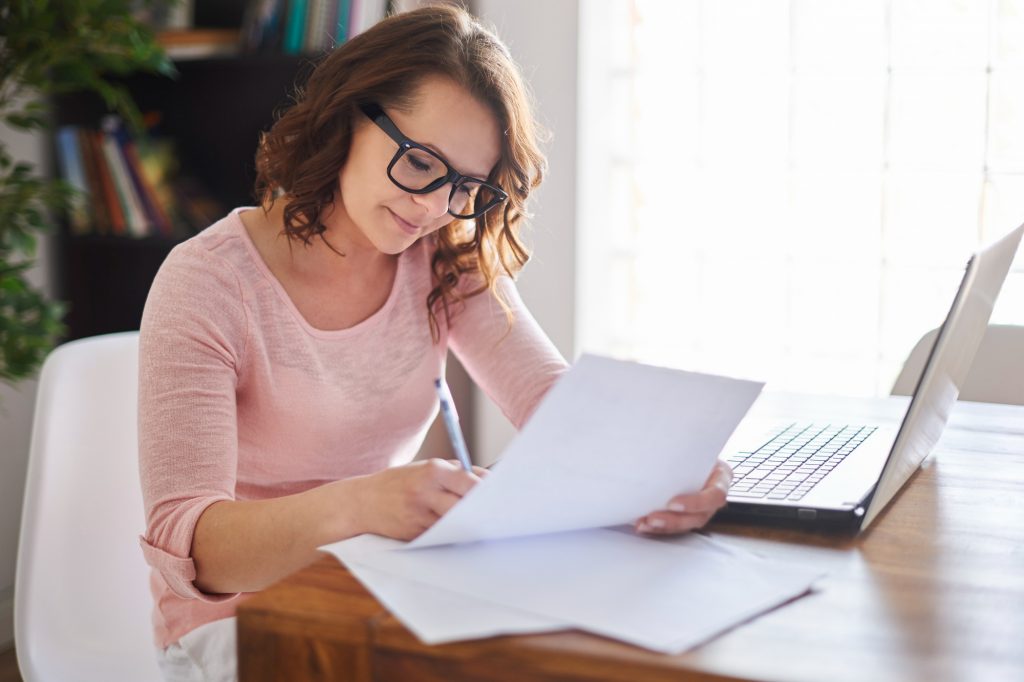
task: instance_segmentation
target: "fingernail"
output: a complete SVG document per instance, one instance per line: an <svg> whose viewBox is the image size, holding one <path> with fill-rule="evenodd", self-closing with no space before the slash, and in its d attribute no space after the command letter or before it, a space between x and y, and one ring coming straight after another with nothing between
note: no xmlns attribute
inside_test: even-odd
<svg viewBox="0 0 1024 682"><path fill-rule="evenodd" d="M671 502L668 506L668 510L675 512L684 512L686 509L685 505L679 502Z"/></svg>
<svg viewBox="0 0 1024 682"><path fill-rule="evenodd" d="M663 519L659 518L651 518L648 522L651 527L658 529L665 527L666 523Z"/></svg>

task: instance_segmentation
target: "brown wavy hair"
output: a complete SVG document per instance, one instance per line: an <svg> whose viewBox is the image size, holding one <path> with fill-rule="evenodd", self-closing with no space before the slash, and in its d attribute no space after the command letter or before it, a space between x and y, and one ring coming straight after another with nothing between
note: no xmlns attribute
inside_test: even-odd
<svg viewBox="0 0 1024 682"><path fill-rule="evenodd" d="M284 232L307 245L314 236L324 237L321 216L339 195L338 172L347 159L359 105L371 102L409 112L418 83L426 76L444 76L453 80L493 112L503 133L501 158L488 179L502 187L510 198L482 216L468 221L455 219L436 233L436 248L431 264L434 286L426 301L433 340L438 343L440 335L435 309L441 308L447 325L452 304L490 289L513 322L507 304L500 295L496 284L502 273L514 278L531 256L519 237L529 193L540 184L547 163L537 144L540 132L534 117L529 96L517 66L503 43L462 8L438 4L391 16L327 54L311 73L305 86L297 89L294 102L261 137L256 157L256 196L265 208L282 196L289 202L284 211ZM458 287L464 274L469 276L470 287Z"/></svg>

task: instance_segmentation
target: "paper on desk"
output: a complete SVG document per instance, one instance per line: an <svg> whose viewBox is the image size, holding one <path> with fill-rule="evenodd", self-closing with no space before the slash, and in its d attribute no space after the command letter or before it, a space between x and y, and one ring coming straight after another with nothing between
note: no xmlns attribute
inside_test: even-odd
<svg viewBox="0 0 1024 682"><path fill-rule="evenodd" d="M630 522L665 505L675 495L700 489L728 438L761 391L761 383L650 366L584 354L551 390L525 427L505 450L499 465L436 524L410 544L410 548L616 525Z"/></svg>
<svg viewBox="0 0 1024 682"><path fill-rule="evenodd" d="M437 587L406 579L356 561L359 556L403 546L402 542L373 535L363 535L324 548L346 564L351 573L395 616L425 644L436 644L501 635L545 632L573 627L550 618L495 604Z"/></svg>
<svg viewBox="0 0 1024 682"><path fill-rule="evenodd" d="M699 489L727 439L760 391L761 384L585 356L552 389L526 427L504 453L500 466L426 533L409 545L361 537L324 548L342 559L366 586L424 641L431 642L574 626L664 652L684 649L806 590L811 578L801 574L777 575L759 560L735 555L693 537L679 545L597 528L625 523L664 506L673 495Z"/></svg>
<svg viewBox="0 0 1024 682"><path fill-rule="evenodd" d="M445 591L491 606L490 620L461 632L466 638L495 635L503 617L525 612L546 620L549 630L561 623L665 653L681 652L806 592L818 574L814 571L775 564L734 549L725 549L699 536L662 541L606 529L587 530L470 544L438 546L407 552L382 550L348 541L324 548L344 561L370 589L390 607L396 605L395 615L426 640L439 634L443 636L453 620L460 618L457 599L447 603L457 610L431 612L421 607L413 614L409 606L432 592Z"/></svg>

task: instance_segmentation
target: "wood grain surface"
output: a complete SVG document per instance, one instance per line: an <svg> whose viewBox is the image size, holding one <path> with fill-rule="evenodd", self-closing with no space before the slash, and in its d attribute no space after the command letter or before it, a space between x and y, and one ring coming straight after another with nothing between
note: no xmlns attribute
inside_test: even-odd
<svg viewBox="0 0 1024 682"><path fill-rule="evenodd" d="M829 573L815 592L759 617L679 656L666 656L576 631L538 635L501 637L436 646L426 646L393 618L335 558L327 556L239 606L240 679L244 682L271 680L611 680L790 680L794 681L895 680L1024 680L1024 408L961 403L934 457L922 468L868 533L853 537L711 523L709 530L718 539L777 560L821 567Z"/></svg>

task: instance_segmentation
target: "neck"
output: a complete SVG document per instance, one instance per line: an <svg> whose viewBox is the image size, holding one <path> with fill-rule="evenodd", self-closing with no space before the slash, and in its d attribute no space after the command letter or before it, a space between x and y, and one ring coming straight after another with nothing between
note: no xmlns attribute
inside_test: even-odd
<svg viewBox="0 0 1024 682"><path fill-rule="evenodd" d="M366 277L391 268L398 257L382 253L362 235L343 209L331 207L324 211L321 221L325 228L323 234L310 236L308 245L297 239L291 239L283 232L286 201L278 200L267 214L268 221L275 227L279 244L290 269L301 277L316 280L334 280L353 276Z"/></svg>

